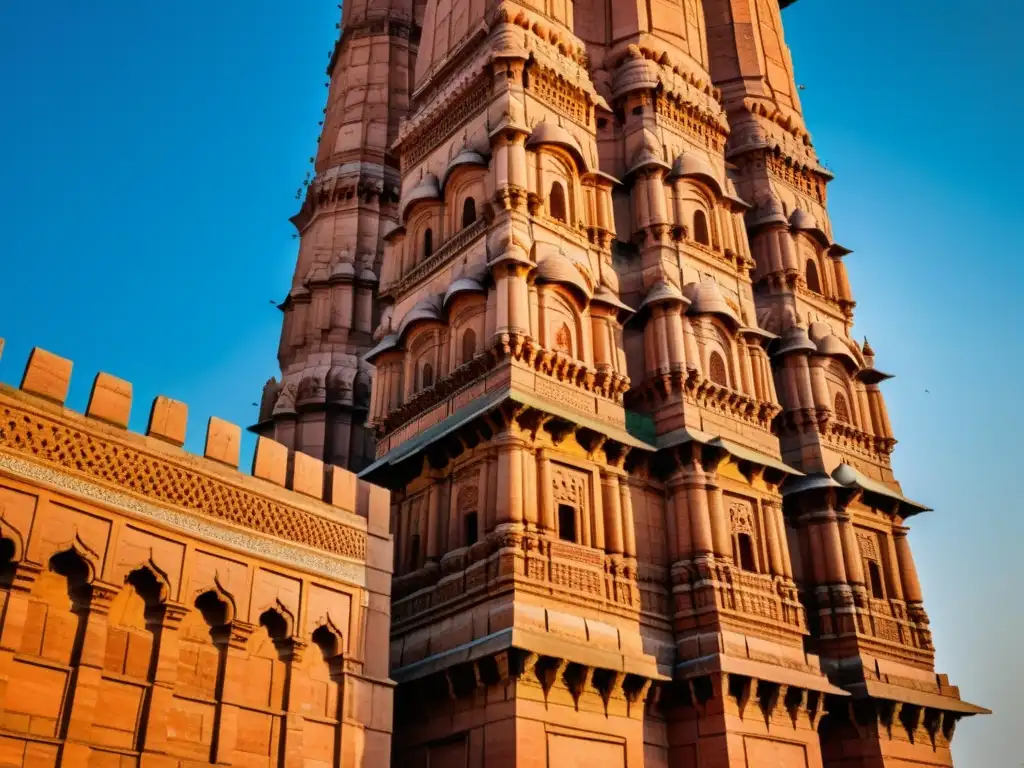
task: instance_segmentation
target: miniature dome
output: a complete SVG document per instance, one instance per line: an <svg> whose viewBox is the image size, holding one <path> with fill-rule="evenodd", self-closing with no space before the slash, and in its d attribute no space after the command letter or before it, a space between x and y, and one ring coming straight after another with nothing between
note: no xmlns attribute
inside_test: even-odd
<svg viewBox="0 0 1024 768"><path fill-rule="evenodd" d="M378 279L375 273L369 267L364 267L359 274L359 281L366 283L377 283Z"/></svg>
<svg viewBox="0 0 1024 768"><path fill-rule="evenodd" d="M581 170L588 171L588 165L580 144L570 133L560 126L547 121L542 121L536 125L525 144L527 148L549 144L561 146L570 152L578 162Z"/></svg>
<svg viewBox="0 0 1024 768"><path fill-rule="evenodd" d="M833 334L829 334L816 341L817 350L818 354L839 358L845 361L854 370L859 369L859 364L849 349L838 337Z"/></svg>
<svg viewBox="0 0 1024 768"><path fill-rule="evenodd" d="M443 298L442 304L443 308L447 308L449 304L457 295L465 293L483 293L486 291L480 281L470 277L464 277L456 280L450 285Z"/></svg>
<svg viewBox="0 0 1024 768"><path fill-rule="evenodd" d="M627 177L638 171L648 167L657 167L669 169L669 165L656 155L657 154L653 148L645 144L641 149L634 157L625 175Z"/></svg>
<svg viewBox="0 0 1024 768"><path fill-rule="evenodd" d="M437 177L431 173L426 173L418 184L410 191L405 195L400 205L400 221L404 223L409 209L420 202L440 200L441 196L440 186Z"/></svg>
<svg viewBox="0 0 1024 768"><path fill-rule="evenodd" d="M789 217L789 224L793 232L806 232L820 241L826 247L830 245L831 241L821 228L813 215L797 207Z"/></svg>
<svg viewBox="0 0 1024 768"><path fill-rule="evenodd" d="M396 334L388 334L375 346L364 355L363 359L368 363L372 364L375 359L386 352L396 349L399 344L399 336Z"/></svg>
<svg viewBox="0 0 1024 768"><path fill-rule="evenodd" d="M656 304L675 302L689 305L689 300L673 284L663 281L659 281L650 289L641 303L639 309L643 309Z"/></svg>
<svg viewBox="0 0 1024 768"><path fill-rule="evenodd" d="M740 197L733 180L727 176L726 179L724 192L723 196L727 199L741 207L749 209L752 207L749 203Z"/></svg>
<svg viewBox="0 0 1024 768"><path fill-rule="evenodd" d="M614 307L622 312L632 314L636 311L631 307L620 300L616 294L605 286L601 284L592 298L591 302L597 304L602 304Z"/></svg>
<svg viewBox="0 0 1024 768"><path fill-rule="evenodd" d="M448 165L443 173L440 186L442 191L447 184L449 178L456 169L462 166L470 166L487 167L488 163L486 159L479 153L467 147L463 147L461 151L454 157Z"/></svg>
<svg viewBox="0 0 1024 768"><path fill-rule="evenodd" d="M422 322L444 322L440 296L432 296L418 301L403 318L398 328L398 337L402 338L412 326Z"/></svg>
<svg viewBox="0 0 1024 768"><path fill-rule="evenodd" d="M777 350L773 353L772 357L779 357L796 352L817 352L817 347L809 338L806 330L800 327L794 325L786 331L782 338L781 344Z"/></svg>
<svg viewBox="0 0 1024 768"><path fill-rule="evenodd" d="M349 262L338 262L332 269L330 277L331 280L349 280L354 279L355 274L354 265Z"/></svg>
<svg viewBox="0 0 1024 768"><path fill-rule="evenodd" d="M684 293L690 300L689 314L715 314L729 318L738 325L740 324L736 313L725 300L717 283L709 281L698 283L691 283L684 287Z"/></svg>
<svg viewBox="0 0 1024 768"><path fill-rule="evenodd" d="M536 282L545 282L558 283L575 287L587 301L592 297L592 290L581 272L566 258L562 256L549 256L541 261L537 266L535 274Z"/></svg>
<svg viewBox="0 0 1024 768"><path fill-rule="evenodd" d="M747 212L746 219L747 226L751 228L776 223L787 224L788 222L783 210L782 203L773 197Z"/></svg>
<svg viewBox="0 0 1024 768"><path fill-rule="evenodd" d="M703 181L713 189L716 195L722 196L723 190L709 162L703 157L693 152L684 152L677 157L672 165L669 178L694 178Z"/></svg>

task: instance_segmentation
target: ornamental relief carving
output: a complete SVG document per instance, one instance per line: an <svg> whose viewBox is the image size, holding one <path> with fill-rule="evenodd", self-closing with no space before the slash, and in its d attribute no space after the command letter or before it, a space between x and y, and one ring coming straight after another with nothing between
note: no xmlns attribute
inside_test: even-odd
<svg viewBox="0 0 1024 768"><path fill-rule="evenodd" d="M858 546L863 557L878 562L879 558L877 546L877 539L875 535L871 533L859 532L856 535Z"/></svg>
<svg viewBox="0 0 1024 768"><path fill-rule="evenodd" d="M6 407L0 416L0 448L36 461L42 461L71 470L96 481L115 485L124 490L167 504L189 510L260 533L354 559L365 560L366 536L363 532L305 510L287 505L200 473L189 467L143 453L128 445L107 441L45 417Z"/></svg>
<svg viewBox="0 0 1024 768"><path fill-rule="evenodd" d="M402 164L406 168L418 162L438 146L475 114L485 107L490 93L490 84L488 78L482 78L452 103L445 105L443 111L439 110L437 116L414 136L403 139Z"/></svg>
<svg viewBox="0 0 1024 768"><path fill-rule="evenodd" d="M563 465L552 464L553 499L555 504L570 504L585 513L588 507L590 476L581 471L572 469Z"/></svg>
<svg viewBox="0 0 1024 768"><path fill-rule="evenodd" d="M457 495L456 504L456 508L460 514L478 510L478 487L474 484L460 487Z"/></svg>
<svg viewBox="0 0 1024 768"><path fill-rule="evenodd" d="M749 501L741 499L728 499L728 509L731 528L733 533L745 533L753 536L755 531L753 506Z"/></svg>
<svg viewBox="0 0 1024 768"><path fill-rule="evenodd" d="M592 124L592 111L588 94L583 90L574 86L553 70L535 65L529 69L527 75L527 90L546 106L553 108L588 129Z"/></svg>

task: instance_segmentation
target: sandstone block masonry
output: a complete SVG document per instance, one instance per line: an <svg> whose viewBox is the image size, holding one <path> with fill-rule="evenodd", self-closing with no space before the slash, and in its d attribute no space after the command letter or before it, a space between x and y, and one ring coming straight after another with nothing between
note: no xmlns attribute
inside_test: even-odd
<svg viewBox="0 0 1024 768"><path fill-rule="evenodd" d="M241 428L216 418L208 423L203 458L184 453L188 406L161 396L153 403L146 436L126 431L132 404L132 385L103 372L96 376L85 416L64 408L73 363L38 348L31 353L19 390L0 385L0 766L120 768L194 768L217 765L369 768L389 764L392 723L392 684L387 675L392 545L389 529L389 492L323 463L261 437L250 477L238 471Z"/></svg>

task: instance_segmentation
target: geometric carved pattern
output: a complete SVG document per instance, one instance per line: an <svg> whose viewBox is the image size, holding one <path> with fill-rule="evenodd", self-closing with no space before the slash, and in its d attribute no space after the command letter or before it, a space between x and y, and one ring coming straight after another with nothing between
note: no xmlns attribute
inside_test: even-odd
<svg viewBox="0 0 1024 768"><path fill-rule="evenodd" d="M874 534L862 533L857 533L857 540L861 554L864 558L878 562L879 558L877 547L877 540Z"/></svg>
<svg viewBox="0 0 1024 768"><path fill-rule="evenodd" d="M144 453L129 446L103 440L40 415L31 415L6 406L0 419L0 447L57 465L154 500L187 509L249 529L341 556L363 560L366 552L366 535L359 530L294 507L277 502L195 471L186 465Z"/></svg>

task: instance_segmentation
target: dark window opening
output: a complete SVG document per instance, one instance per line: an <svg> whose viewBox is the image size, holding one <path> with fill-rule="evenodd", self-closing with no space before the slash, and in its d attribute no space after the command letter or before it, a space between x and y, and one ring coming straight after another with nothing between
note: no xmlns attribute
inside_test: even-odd
<svg viewBox="0 0 1024 768"><path fill-rule="evenodd" d="M816 266L814 261L809 259L806 266L806 281L808 289L816 293L821 293L821 285L817 267Z"/></svg>
<svg viewBox="0 0 1024 768"><path fill-rule="evenodd" d="M425 389L433 386L433 371L432 367L428 362L423 366L422 373L422 388Z"/></svg>
<svg viewBox="0 0 1024 768"><path fill-rule="evenodd" d="M757 572L757 563L752 538L749 534L743 533L737 534L737 555L736 559L741 569L745 571Z"/></svg>
<svg viewBox="0 0 1024 768"><path fill-rule="evenodd" d="M562 185L558 182L553 182L549 199L549 208L551 217L564 223L567 223L566 202L565 191Z"/></svg>
<svg viewBox="0 0 1024 768"><path fill-rule="evenodd" d="M472 224L476 221L476 208L474 198L469 197L464 202L462 213L462 227L464 228Z"/></svg>
<svg viewBox="0 0 1024 768"><path fill-rule="evenodd" d="M877 599L885 599L885 595L882 580L881 570L879 564L873 561L867 561L872 598Z"/></svg>
<svg viewBox="0 0 1024 768"><path fill-rule="evenodd" d="M563 504L558 506L558 533L561 540L575 543L577 541L576 528L576 510L573 506Z"/></svg>
<svg viewBox="0 0 1024 768"><path fill-rule="evenodd" d="M423 240L423 259L429 258L432 254L433 250L432 233L432 229L428 228L424 233Z"/></svg>
<svg viewBox="0 0 1024 768"><path fill-rule="evenodd" d="M479 535L478 526L478 516L477 512L468 512L464 518L464 532L465 546L471 546L477 543Z"/></svg>
<svg viewBox="0 0 1024 768"><path fill-rule="evenodd" d="M694 215L694 240L699 243L705 245L710 245L710 237L707 217L703 211L697 210Z"/></svg>
<svg viewBox="0 0 1024 768"><path fill-rule="evenodd" d="M420 538L419 534L413 534L410 539L409 556L409 568L414 569L418 567L420 555Z"/></svg>
<svg viewBox="0 0 1024 768"><path fill-rule="evenodd" d="M474 359L476 352L476 344L475 333L473 329L467 329L463 335L462 344L462 358L461 362L464 364L469 362Z"/></svg>

